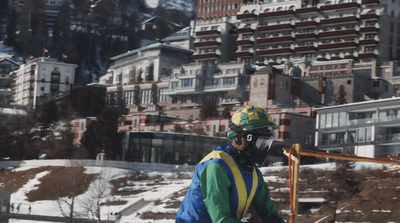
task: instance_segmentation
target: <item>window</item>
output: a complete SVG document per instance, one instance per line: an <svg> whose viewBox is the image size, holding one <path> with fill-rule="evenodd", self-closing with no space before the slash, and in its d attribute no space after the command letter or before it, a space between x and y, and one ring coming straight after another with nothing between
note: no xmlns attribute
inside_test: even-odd
<svg viewBox="0 0 400 223"><path fill-rule="evenodd" d="M333 113L333 120L332 127L337 127L339 123L338 124L339 120L339 113Z"/></svg>
<svg viewBox="0 0 400 223"><path fill-rule="evenodd" d="M147 90L142 90L142 98L141 103L149 103L153 102L151 100L151 90L149 89Z"/></svg>
<svg viewBox="0 0 400 223"><path fill-rule="evenodd" d="M326 114L326 127L328 128L332 127L332 114Z"/></svg>
<svg viewBox="0 0 400 223"><path fill-rule="evenodd" d="M229 78L224 78L223 83L223 85L234 85L235 83L235 78L233 77Z"/></svg>
<svg viewBox="0 0 400 223"><path fill-rule="evenodd" d="M168 96L164 94L167 90L166 88L161 88L159 91L159 102L167 102L168 100Z"/></svg>
<svg viewBox="0 0 400 223"><path fill-rule="evenodd" d="M133 105L134 103L134 91L125 91L124 94L124 101L126 105Z"/></svg>
<svg viewBox="0 0 400 223"><path fill-rule="evenodd" d="M192 85L192 79L184 79L182 80L181 81L181 86L184 87L191 87Z"/></svg>
<svg viewBox="0 0 400 223"><path fill-rule="evenodd" d="M325 128L326 116L325 114L320 114L322 115L319 115L320 118L319 122L320 126L318 127L323 128Z"/></svg>

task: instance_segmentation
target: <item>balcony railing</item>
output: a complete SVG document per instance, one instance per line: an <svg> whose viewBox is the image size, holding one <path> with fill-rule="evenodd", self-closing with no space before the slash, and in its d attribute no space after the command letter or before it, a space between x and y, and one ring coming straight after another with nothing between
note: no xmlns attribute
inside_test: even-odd
<svg viewBox="0 0 400 223"><path fill-rule="evenodd" d="M357 33L355 29L346 29L342 30L337 30L333 31L319 32L318 35L320 37L326 37L343 36L353 36L357 35Z"/></svg>
<svg viewBox="0 0 400 223"><path fill-rule="evenodd" d="M313 46L309 45L305 46L297 46L295 47L295 51L296 53L301 52L301 53L308 52L313 52L317 51L317 48Z"/></svg>
<svg viewBox="0 0 400 223"><path fill-rule="evenodd" d="M320 7L320 11L338 10L342 10L355 9L359 7L358 3L356 2L347 2L349 3L344 3L328 5L323 5Z"/></svg>
<svg viewBox="0 0 400 223"><path fill-rule="evenodd" d="M298 21L295 23L295 27L298 28L305 28L310 27L308 28L315 27L318 25L318 22L314 21Z"/></svg>
<svg viewBox="0 0 400 223"><path fill-rule="evenodd" d="M360 19L365 20L375 19L377 20L379 19L379 15L378 15L374 13L366 13L368 14L364 14L360 15Z"/></svg>
<svg viewBox="0 0 400 223"><path fill-rule="evenodd" d="M253 19L257 18L257 15L254 13L244 13L242 14L237 14L237 19L241 20L248 19Z"/></svg>
<svg viewBox="0 0 400 223"><path fill-rule="evenodd" d="M395 133L397 134L378 134L375 139L375 142L380 143L396 143L394 142L400 143L400 133Z"/></svg>
<svg viewBox="0 0 400 223"><path fill-rule="evenodd" d="M237 51L236 53L235 51L235 56L238 57L250 57L254 54L252 52L248 51Z"/></svg>
<svg viewBox="0 0 400 223"><path fill-rule="evenodd" d="M315 13L319 12L319 9L317 7L314 6L312 7L299 8L295 10L296 14L302 14L311 13L315 12Z"/></svg>
<svg viewBox="0 0 400 223"><path fill-rule="evenodd" d="M359 53L358 58L361 59L373 59L378 57L378 55L374 53L370 52L366 53Z"/></svg>
<svg viewBox="0 0 400 223"><path fill-rule="evenodd" d="M362 5L366 5L371 4L379 5L379 0L362 0Z"/></svg>
<svg viewBox="0 0 400 223"><path fill-rule="evenodd" d="M325 50L338 49L349 48L353 48L357 47L357 44L355 42L351 41L346 41L348 42L338 42L334 43L320 44L318 46L318 50Z"/></svg>
<svg viewBox="0 0 400 223"><path fill-rule="evenodd" d="M192 58L195 60L214 59L218 59L219 57L220 56L216 53L215 52L211 53L201 53L193 55Z"/></svg>
<svg viewBox="0 0 400 223"><path fill-rule="evenodd" d="M251 45L255 42L250 39L242 39L240 40L236 40L236 42L235 42L237 46L242 45Z"/></svg>
<svg viewBox="0 0 400 223"><path fill-rule="evenodd" d="M288 47L283 47L281 48L266 49L258 50L257 49L256 54L257 56L266 55L270 56L272 54L289 54L293 53L293 52L292 48Z"/></svg>
<svg viewBox="0 0 400 223"><path fill-rule="evenodd" d="M262 38L257 39L257 43L259 44L262 43L267 43L284 42L291 42L295 39L293 37L289 35L285 35L285 36L272 37Z"/></svg>
<svg viewBox="0 0 400 223"><path fill-rule="evenodd" d="M311 39L315 39L319 36L317 34L313 33L298 33L296 34L295 35L295 39L298 40Z"/></svg>
<svg viewBox="0 0 400 223"><path fill-rule="evenodd" d="M365 27L361 27L360 29L360 32L365 33L377 33L379 30L379 28L377 28L374 26L369 26Z"/></svg>
<svg viewBox="0 0 400 223"><path fill-rule="evenodd" d="M258 26L258 31L262 32L263 31L270 31L287 30L292 29L293 27L290 23L286 23L284 24L268 25L264 25Z"/></svg>
<svg viewBox="0 0 400 223"><path fill-rule="evenodd" d="M342 17L326 19L320 20L320 24L323 25L341 24L346 23L358 23L359 19L355 16L348 16L346 17Z"/></svg>
<svg viewBox="0 0 400 223"><path fill-rule="evenodd" d="M215 35L219 35L221 32L219 30L215 29L211 30L198 31L196 32L196 36L200 36Z"/></svg>
<svg viewBox="0 0 400 223"><path fill-rule="evenodd" d="M260 13L259 17L262 18L269 18L276 17L289 16L294 15L295 11L293 10L286 10L282 11L266 12Z"/></svg>
<svg viewBox="0 0 400 223"><path fill-rule="evenodd" d="M254 31L254 29L250 27L242 27L244 28L239 28L235 31L238 33L253 33Z"/></svg>
<svg viewBox="0 0 400 223"><path fill-rule="evenodd" d="M378 41L374 39L366 39L362 40L359 40L359 44L362 45L377 45L378 43Z"/></svg>
<svg viewBox="0 0 400 223"><path fill-rule="evenodd" d="M219 46L220 44L221 43L215 40L211 40L213 41L204 41L196 42L194 43L194 47L204 47L215 46Z"/></svg>

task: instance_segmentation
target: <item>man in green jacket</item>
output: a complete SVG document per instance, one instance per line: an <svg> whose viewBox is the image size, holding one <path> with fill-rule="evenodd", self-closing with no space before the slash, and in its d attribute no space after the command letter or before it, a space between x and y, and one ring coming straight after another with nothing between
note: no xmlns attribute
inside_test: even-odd
<svg viewBox="0 0 400 223"><path fill-rule="evenodd" d="M251 106L245 106L235 112L229 125L230 131L227 138L233 139L231 145L221 145L216 148L204 158L196 167L193 177L191 186L183 200L176 216L176 223L186 222L191 223L203 222L206 223L212 222L225 223L240 222L245 215L249 207L253 209L261 221L265 223L281 223L285 222L278 214L274 207L261 173L257 167L262 166L267 159L270 147L273 140L273 130L278 128L272 121L269 115L262 108Z"/></svg>

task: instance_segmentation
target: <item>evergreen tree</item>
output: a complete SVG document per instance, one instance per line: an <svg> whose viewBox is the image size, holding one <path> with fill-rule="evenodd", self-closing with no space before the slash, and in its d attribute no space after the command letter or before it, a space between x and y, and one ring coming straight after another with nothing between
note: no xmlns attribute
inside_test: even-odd
<svg viewBox="0 0 400 223"><path fill-rule="evenodd" d="M344 85L340 85L338 92L338 94L335 101L336 103L336 105L345 104L347 103L346 97L347 93L346 93Z"/></svg>
<svg viewBox="0 0 400 223"><path fill-rule="evenodd" d="M59 59L60 61L63 57L63 55L69 55L69 48L71 45L70 15L69 5L67 1L64 1L64 2L57 17L57 19L54 30L53 35L54 40L53 45L53 51L51 52L51 56Z"/></svg>
<svg viewBox="0 0 400 223"><path fill-rule="evenodd" d="M18 23L19 25L20 37L22 46L21 46L24 60L31 56L36 57L43 56L44 49L46 48L47 34L45 26L45 21L46 17L43 4L41 0L25 0L21 12Z"/></svg>
<svg viewBox="0 0 400 223"><path fill-rule="evenodd" d="M89 155L89 158L95 158L98 153L104 150L109 158L113 159L117 159L121 156L122 144L122 133L118 133L118 122L121 115L119 111L114 109L110 107L105 107L101 112L96 118L96 120L91 122L88 126L86 131L81 141L82 145L87 151Z"/></svg>
<svg viewBox="0 0 400 223"><path fill-rule="evenodd" d="M106 104L106 100L105 98L106 94L106 90L105 88L93 87L83 87L73 91L71 95L71 102L72 106L77 112L80 117L96 117L105 106Z"/></svg>
<svg viewBox="0 0 400 223"><path fill-rule="evenodd" d="M5 44L8 46L16 47L14 48L19 52L21 52L21 48L18 46L17 41L17 33L16 35L17 27L17 13L14 11L11 12L11 13L9 22L6 29L7 37L5 40Z"/></svg>
<svg viewBox="0 0 400 223"><path fill-rule="evenodd" d="M58 121L58 107L54 100L52 100L42 105L41 110L40 108L39 121L45 126L47 126L53 123Z"/></svg>
<svg viewBox="0 0 400 223"><path fill-rule="evenodd" d="M209 100L205 102L204 103L202 107L201 106L199 117L203 120L210 118L214 118L218 116L218 110L217 112L218 107L217 102L213 100Z"/></svg>

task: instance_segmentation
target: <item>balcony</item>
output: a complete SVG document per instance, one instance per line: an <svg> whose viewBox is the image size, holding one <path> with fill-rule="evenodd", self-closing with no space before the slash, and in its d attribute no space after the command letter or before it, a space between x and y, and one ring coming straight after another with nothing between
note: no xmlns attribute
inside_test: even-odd
<svg viewBox="0 0 400 223"><path fill-rule="evenodd" d="M318 35L320 38L329 37L333 37L337 36L340 37L351 36L355 36L357 35L357 31L353 28L351 29L337 30L333 31L319 32Z"/></svg>
<svg viewBox="0 0 400 223"><path fill-rule="evenodd" d="M301 14L318 13L319 11L319 9L318 8L314 6L315 7L310 7L300 8L296 9L295 13L298 15Z"/></svg>
<svg viewBox="0 0 400 223"><path fill-rule="evenodd" d="M213 52L211 53L205 53L195 54L191 57L195 60L204 60L217 59L219 58L219 54L215 53L217 52Z"/></svg>
<svg viewBox="0 0 400 223"><path fill-rule="evenodd" d="M378 41L374 39L362 39L364 40L359 40L359 45L377 45L378 43Z"/></svg>
<svg viewBox="0 0 400 223"><path fill-rule="evenodd" d="M251 45L255 42L251 39L242 39L240 40L236 40L236 46L247 45Z"/></svg>
<svg viewBox="0 0 400 223"><path fill-rule="evenodd" d="M379 32L379 28L377 28L374 26L369 26L365 27L361 27L360 29L360 32L365 33L375 33Z"/></svg>
<svg viewBox="0 0 400 223"><path fill-rule="evenodd" d="M241 14L237 14L237 19L239 20L252 19L256 19L257 17L258 16L254 13L253 12L249 13L249 12L246 13L246 12Z"/></svg>
<svg viewBox="0 0 400 223"><path fill-rule="evenodd" d="M360 6L359 5L357 2L347 2L349 3L344 3L328 5L323 5L320 7L320 11L322 12L326 11L330 11L335 10L335 11L339 10L343 10L356 9Z"/></svg>
<svg viewBox="0 0 400 223"><path fill-rule="evenodd" d="M320 25L329 25L336 24L353 23L358 23L359 19L355 16L348 16L346 17L341 17L326 19L320 20Z"/></svg>
<svg viewBox="0 0 400 223"><path fill-rule="evenodd" d="M251 57L253 54L253 52L249 50L247 51L239 51L235 52L235 56L238 57Z"/></svg>
<svg viewBox="0 0 400 223"><path fill-rule="evenodd" d="M236 32L239 33L253 33L254 31L254 29L250 27L244 27L240 28L237 28Z"/></svg>
<svg viewBox="0 0 400 223"><path fill-rule="evenodd" d="M319 24L315 21L297 21L295 24L295 28L308 28L317 27L318 25Z"/></svg>
<svg viewBox="0 0 400 223"><path fill-rule="evenodd" d="M360 15L360 19L363 20L370 20L374 19L375 20L379 20L380 16L374 13L367 13L369 14L364 14Z"/></svg>
<svg viewBox="0 0 400 223"><path fill-rule="evenodd" d="M259 18L265 19L266 18L271 19L269 18L280 17L289 16L293 16L295 12L294 10L284 10L282 11L266 12L260 13Z"/></svg>
<svg viewBox="0 0 400 223"><path fill-rule="evenodd" d="M206 41L194 42L194 47L203 47L218 46L220 45L220 41L214 40L210 40L212 41Z"/></svg>
<svg viewBox="0 0 400 223"><path fill-rule="evenodd" d="M215 29L211 30L198 31L197 30L196 35L197 37L204 36L215 35L219 35L222 33L219 30Z"/></svg>
<svg viewBox="0 0 400 223"><path fill-rule="evenodd" d="M362 5L379 5L379 0L362 0Z"/></svg>
<svg viewBox="0 0 400 223"><path fill-rule="evenodd" d="M358 58L361 59L374 59L378 57L378 55L372 52L367 52L363 53L359 53Z"/></svg>
<svg viewBox="0 0 400 223"><path fill-rule="evenodd" d="M258 30L259 32L268 31L274 31L285 30L289 30L293 29L293 27L290 23L286 23L284 24L268 25L262 25L258 26Z"/></svg>
<svg viewBox="0 0 400 223"><path fill-rule="evenodd" d="M318 49L314 46L308 45L306 46L296 46L294 50L295 50L295 53L301 53L312 52L316 52L317 50Z"/></svg>
<svg viewBox="0 0 400 223"><path fill-rule="evenodd" d="M289 47L284 47L280 48L276 48L268 49L256 50L256 55L259 56L270 56L274 54L276 55L281 54L291 54L293 53L293 49Z"/></svg>
<svg viewBox="0 0 400 223"><path fill-rule="evenodd" d="M397 133L393 134L382 134L376 135L375 142L378 143L383 143L398 144L396 145L400 144L400 133Z"/></svg>
<svg viewBox="0 0 400 223"><path fill-rule="evenodd" d="M271 43L282 42L291 42L295 39L292 36L288 35L285 36L271 37L264 38L260 38L256 40L257 44Z"/></svg>
<svg viewBox="0 0 400 223"><path fill-rule="evenodd" d="M318 46L318 50L333 50L331 49L337 50L347 48L356 48L357 46L357 44L353 41L349 41L345 42L339 42L323 44L319 44Z"/></svg>
<svg viewBox="0 0 400 223"><path fill-rule="evenodd" d="M319 36L317 34L313 33L298 33L295 35L295 39L298 40L314 39L315 39Z"/></svg>

